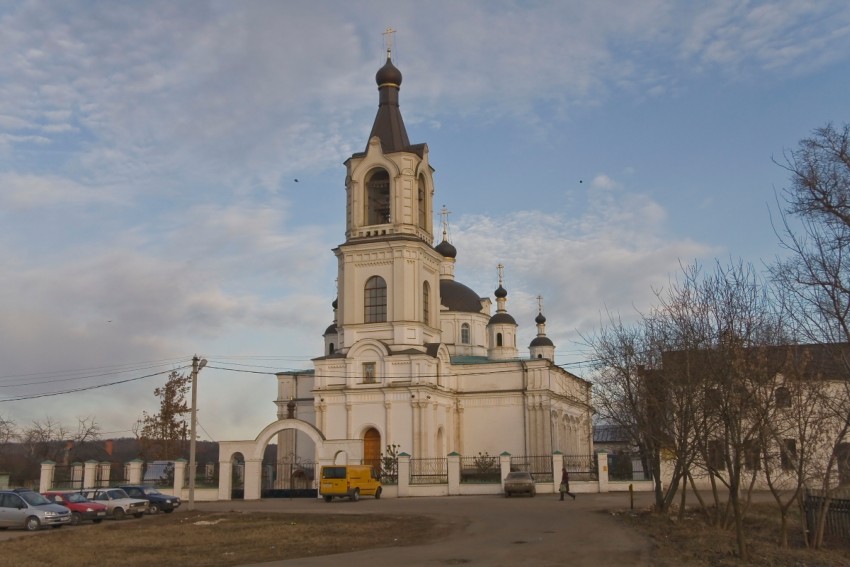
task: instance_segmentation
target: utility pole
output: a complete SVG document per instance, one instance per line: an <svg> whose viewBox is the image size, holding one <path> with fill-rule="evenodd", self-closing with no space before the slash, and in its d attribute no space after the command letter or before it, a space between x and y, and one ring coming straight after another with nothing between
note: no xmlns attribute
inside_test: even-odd
<svg viewBox="0 0 850 567"><path fill-rule="evenodd" d="M207 359L200 359L196 354L192 360L192 393L191 416L190 439L189 476L189 495L188 510L194 510L194 498L196 475L196 436L197 414L197 379L199 371L207 364Z"/></svg>

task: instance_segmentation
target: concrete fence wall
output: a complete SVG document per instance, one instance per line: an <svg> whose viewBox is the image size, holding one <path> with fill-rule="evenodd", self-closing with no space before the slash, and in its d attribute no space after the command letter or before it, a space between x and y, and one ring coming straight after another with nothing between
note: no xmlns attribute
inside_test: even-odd
<svg viewBox="0 0 850 567"><path fill-rule="evenodd" d="M504 453L499 456L499 482L488 483L484 482L468 483L461 482L461 456L453 453L447 457L447 473L446 482L427 484L411 484L411 456L402 453L398 458L398 482L394 485L384 485L381 497L388 498L421 497L436 496L493 495L503 493L504 479L511 470L511 454ZM93 461L73 464L75 477L83 479L75 489L106 487L125 481L129 484L142 484L143 463L140 459L126 463L125 479L110 479L110 464ZM626 492L630 490L643 492L653 490L652 480L626 481L609 481L607 453L601 451L597 456L597 480L571 480L570 487L573 492L581 493ZM557 452L552 455L552 481L536 482L536 492L544 494L558 493L563 456ZM170 492L184 500L189 500L188 487L185 482L187 463L184 459L178 459L174 466L174 482ZM43 492L57 488L54 484L56 464L50 460L42 463L39 490ZM194 495L195 501L216 501L230 499L217 488L196 488ZM318 487L318 470L313 484Z"/></svg>

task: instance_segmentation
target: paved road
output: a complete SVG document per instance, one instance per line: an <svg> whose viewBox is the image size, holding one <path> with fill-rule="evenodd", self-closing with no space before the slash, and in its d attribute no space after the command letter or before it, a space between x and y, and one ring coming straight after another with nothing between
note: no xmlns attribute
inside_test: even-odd
<svg viewBox="0 0 850 567"><path fill-rule="evenodd" d="M368 567L395 565L410 567L447 565L510 566L522 565L547 566L565 565L594 567L604 565L649 566L649 542L635 532L621 525L611 514L612 510L629 510L628 493L603 494L579 494L576 500L559 501L557 494L539 494L535 498L488 496L390 499L364 499L357 503L338 501L328 504L319 500L265 500L253 502L235 502L195 503L198 510L270 510L303 513L329 513L349 514L378 513L426 515L458 527L455 535L425 545L367 550L330 556L264 563L262 567L322 566ZM649 506L650 494L636 494L636 507Z"/></svg>

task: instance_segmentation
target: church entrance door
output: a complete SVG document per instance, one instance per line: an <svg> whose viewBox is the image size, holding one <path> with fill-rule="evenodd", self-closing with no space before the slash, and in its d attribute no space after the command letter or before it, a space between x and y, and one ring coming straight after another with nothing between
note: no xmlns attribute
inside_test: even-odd
<svg viewBox="0 0 850 567"><path fill-rule="evenodd" d="M380 464L381 448L381 440L380 433L374 428L369 428L364 434L364 455L363 464L372 466L376 472L380 472L381 468Z"/></svg>

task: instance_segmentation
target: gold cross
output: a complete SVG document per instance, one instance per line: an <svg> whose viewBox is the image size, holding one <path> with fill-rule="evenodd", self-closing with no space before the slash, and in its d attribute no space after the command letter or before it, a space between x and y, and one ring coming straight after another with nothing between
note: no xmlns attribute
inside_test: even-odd
<svg viewBox="0 0 850 567"><path fill-rule="evenodd" d="M499 282L499 286L501 286L503 282L503 275L504 265L500 263L500 264L497 265L498 277Z"/></svg>
<svg viewBox="0 0 850 567"><path fill-rule="evenodd" d="M385 37L386 49L388 58L389 58L392 50L393 34L397 31L388 26L383 34Z"/></svg>
<svg viewBox="0 0 850 567"><path fill-rule="evenodd" d="M448 225L448 216L450 212L445 205L443 205L440 213L442 221L443 235L443 240L447 241Z"/></svg>

